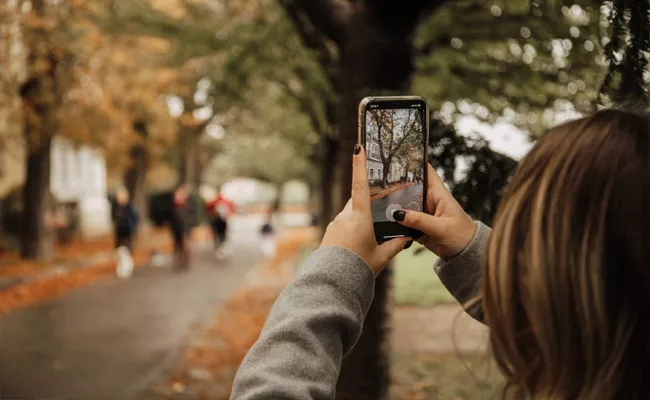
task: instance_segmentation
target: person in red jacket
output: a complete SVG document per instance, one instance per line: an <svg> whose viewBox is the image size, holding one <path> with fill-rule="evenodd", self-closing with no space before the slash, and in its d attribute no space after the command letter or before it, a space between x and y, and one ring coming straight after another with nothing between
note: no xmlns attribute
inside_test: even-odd
<svg viewBox="0 0 650 400"><path fill-rule="evenodd" d="M228 220L232 214L236 212L236 204L219 193L213 200L207 202L206 207L211 223L215 242L215 248L218 257L225 256L223 246L226 242L227 238L228 224Z"/></svg>

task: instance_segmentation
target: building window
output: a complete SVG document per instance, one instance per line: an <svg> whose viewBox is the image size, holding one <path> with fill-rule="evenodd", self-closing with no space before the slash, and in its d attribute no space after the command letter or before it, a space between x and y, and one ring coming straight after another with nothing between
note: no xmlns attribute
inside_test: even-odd
<svg viewBox="0 0 650 400"><path fill-rule="evenodd" d="M374 169L370 169L370 179L374 179Z"/></svg>

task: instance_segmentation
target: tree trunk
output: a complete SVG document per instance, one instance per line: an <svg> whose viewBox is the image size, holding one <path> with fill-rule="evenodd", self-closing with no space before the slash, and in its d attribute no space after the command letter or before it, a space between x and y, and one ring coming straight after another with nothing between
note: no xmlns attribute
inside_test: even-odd
<svg viewBox="0 0 650 400"><path fill-rule="evenodd" d="M145 143L148 133L145 122L135 122L134 128L142 140L133 146L130 151L131 164L124 175L124 184L131 197L134 206L140 215L141 222L147 221L148 217L149 204L146 189L146 177L149 161L149 154Z"/></svg>
<svg viewBox="0 0 650 400"><path fill-rule="evenodd" d="M339 145L337 141L328 137L325 140L325 148L324 155L322 159L321 170L321 195L319 215L319 223L323 233L324 233L330 221L332 221L335 215L333 204L333 197L335 182L335 166L339 149Z"/></svg>
<svg viewBox="0 0 650 400"><path fill-rule="evenodd" d="M414 18L410 29L387 27L391 24L387 18L381 23L373 20L368 12L358 11L353 14L349 25L351 30L342 52L339 88L341 99L338 117L340 130L341 144L336 166L341 178L341 197L339 203L339 208L349 199L352 175L352 165L351 161L353 146L357 141L357 114L358 104L364 95L374 95L404 93L409 88L410 78L414 68L413 61L411 33L418 19ZM374 400L387 399L390 380L388 334L388 306L390 302L390 270L386 269L375 281L375 297L365 322L363 332L359 341L349 356L344 360L337 388L337 399Z"/></svg>
<svg viewBox="0 0 650 400"><path fill-rule="evenodd" d="M33 29L25 35L25 44L29 52L27 69L32 73L21 86L19 92L23 105L25 146L26 150L26 178L23 193L23 203L21 237L21 254L23 258L36 259L48 259L53 253L54 247L52 225L48 219L48 210L50 206L50 171L52 140L57 130L57 119L56 114L61 97L58 86L57 71L61 61L59 52L53 51L48 40L48 31L39 29ZM42 0L35 0L31 2L34 14L40 17L45 17L46 2ZM35 65L41 65L37 68L31 68Z"/></svg>
<svg viewBox="0 0 650 400"><path fill-rule="evenodd" d="M382 163L383 167L382 186L384 189L388 187L388 179L390 172L390 161L387 160Z"/></svg>
<svg viewBox="0 0 650 400"><path fill-rule="evenodd" d="M51 135L45 135L38 148L34 150L27 146L26 169L26 179L23 190L23 204L21 238L21 254L23 258L47 260L52 256L54 247L51 220L48 216L48 210L51 210L50 197L50 163L52 140Z"/></svg>
<svg viewBox="0 0 650 400"><path fill-rule="evenodd" d="M310 183L309 188L309 210L311 214L312 220L311 225L315 227L319 222L316 216L316 220L314 217L321 213L319 210L322 210L322 206L321 202L323 197L322 192L322 185L318 184Z"/></svg>
<svg viewBox="0 0 650 400"><path fill-rule="evenodd" d="M188 142L185 146L183 153L183 159L181 165L181 178L182 182L187 184L193 187L196 183L197 179L197 170L195 149L192 142Z"/></svg>
<svg viewBox="0 0 650 400"><path fill-rule="evenodd" d="M275 214L275 213L279 213L281 211L282 203L282 190L284 185L281 183L277 183L273 186L275 186L276 196L271 206L271 210L270 211Z"/></svg>

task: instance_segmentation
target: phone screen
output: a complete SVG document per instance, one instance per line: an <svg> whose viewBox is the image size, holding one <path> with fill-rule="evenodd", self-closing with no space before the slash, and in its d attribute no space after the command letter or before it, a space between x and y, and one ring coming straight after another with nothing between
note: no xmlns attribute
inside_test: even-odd
<svg viewBox="0 0 650 400"><path fill-rule="evenodd" d="M395 222L393 212L400 209L422 211L424 207L426 180L427 122L427 108L424 100L382 100L376 98L366 104L364 114L365 133L363 138L367 156L368 177L370 189L372 214L377 238L381 241L404 236L419 237L421 233L404 227Z"/></svg>

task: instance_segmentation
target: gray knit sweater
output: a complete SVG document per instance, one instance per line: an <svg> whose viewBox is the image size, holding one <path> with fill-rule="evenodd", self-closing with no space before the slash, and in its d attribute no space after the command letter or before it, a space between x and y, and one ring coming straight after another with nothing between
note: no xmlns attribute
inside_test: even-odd
<svg viewBox="0 0 650 400"><path fill-rule="evenodd" d="M299 270L292 283L287 286L274 304L259 339L246 356L234 380L231 399L333 399L342 359L347 355L359 338L364 320L374 295L373 274L364 260L349 250L337 246L316 250ZM461 304L475 296L480 286L481 274L481 262L490 234L490 229L479 222L477 232L468 246L457 256L445 262L438 262L434 267L441 280ZM481 319L480 306L470 311L476 319Z"/></svg>

